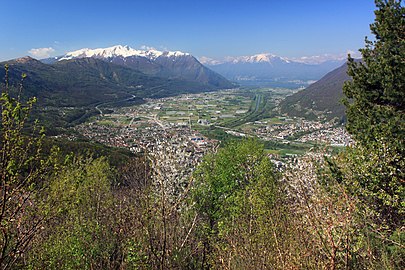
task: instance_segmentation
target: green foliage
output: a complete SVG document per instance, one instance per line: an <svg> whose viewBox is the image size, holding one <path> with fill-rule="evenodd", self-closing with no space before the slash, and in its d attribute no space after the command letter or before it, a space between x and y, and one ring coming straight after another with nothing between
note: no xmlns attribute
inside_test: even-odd
<svg viewBox="0 0 405 270"><path fill-rule="evenodd" d="M263 173L272 173L272 168L270 164L265 164L266 160L262 146L253 141L245 141L242 143L229 143L224 149L220 149L218 153L214 155L207 156L194 175L196 179L195 188L193 196L195 200L197 209L201 211L211 220L227 219L237 215L240 210L238 202L241 193L250 185L254 184ZM270 172L263 169L264 165L269 165Z"/></svg>
<svg viewBox="0 0 405 270"><path fill-rule="evenodd" d="M349 67L348 74L354 79L345 83L344 92L347 98L345 102L347 109L347 129L353 136L357 143L356 147L348 151L346 161L350 169L344 173L348 176L345 180L350 190L361 198L374 211L389 224L395 227L400 226L404 219L405 209L405 190L404 185L405 173L404 169L405 161L405 64L405 7L401 6L401 1L391 0L377 0L376 4L378 8L375 12L376 16L375 23L371 25L371 30L375 36L375 41L366 40L366 47L360 50L363 57L363 62L358 63L349 58Z"/></svg>
<svg viewBox="0 0 405 270"><path fill-rule="evenodd" d="M384 140L393 145L395 140L402 139L397 143L403 143L404 135L405 81L405 64L403 60L405 56L405 8L401 6L400 1L377 1L376 22L370 26L377 39L373 42L366 40L366 47L360 50L363 56L363 62L358 63L349 58L348 74L354 79L345 83L344 93L351 102L346 101L348 120L347 130L351 132L358 142L371 149L378 139Z"/></svg>
<svg viewBox="0 0 405 270"><path fill-rule="evenodd" d="M60 149L61 156L71 155L80 156L91 156L95 158L105 157L113 167L118 167L124 165L128 163L130 159L135 157L135 154L126 149L107 146L99 143L90 142L86 141L70 141L66 139L57 139L48 137L44 139L43 145L44 155L48 155L51 153L51 149L56 146Z"/></svg>
<svg viewBox="0 0 405 270"><path fill-rule="evenodd" d="M23 75L16 98L12 98L10 94L8 80L8 66L6 66L6 82L0 98L1 112L0 151L0 261L0 269L9 269L21 259L30 243L37 236L38 231L46 217L37 214L38 206L34 202L40 195L40 190L46 187L46 182L42 181L52 167L53 151L50 151L50 155L46 158L42 158L41 154L43 137L43 132L36 123L31 131L30 135L23 134L32 106L37 101L33 98L26 102L20 100L22 89L22 82L26 75Z"/></svg>
<svg viewBox="0 0 405 270"><path fill-rule="evenodd" d="M51 182L48 193L48 200L42 207L43 211L52 215L52 219L48 223L47 230L43 232L41 241L37 242L31 256L31 266L35 269L89 269L110 267L109 261L114 249L114 233L109 226L113 224L111 209L114 205L110 185L112 171L107 161L103 158L95 159L79 157L67 162L60 172Z"/></svg>
<svg viewBox="0 0 405 270"><path fill-rule="evenodd" d="M404 168L405 166L404 160L399 157L397 153L393 153L387 149L383 142L375 147L373 151L360 146L349 148L343 153L341 158L338 162L340 177L347 187L349 191L357 196L364 202L368 209L369 215L373 215L378 222L389 225L389 227L394 228L401 226L405 212L405 187L402 179L397 177L398 171L398 166Z"/></svg>
<svg viewBox="0 0 405 270"><path fill-rule="evenodd" d="M402 215L393 216L389 216L387 208L389 209L393 207L401 208L400 204L403 202L403 197L390 197L387 192L378 186L381 185L380 174L385 173L389 173L390 168L381 163L378 153L371 155L367 152L367 157L361 148L350 148L331 160L329 160L328 173L323 176L327 178L323 184L326 188L327 196L333 199L339 194L344 194L347 201L352 209L349 217L351 221L349 225L346 237L351 244L345 249L349 251L348 264L355 269L360 267L370 269L403 269L405 265L404 256L404 228L400 226L403 221L398 219ZM393 193L403 192L403 186L394 186L385 188L391 188ZM364 186L360 185L358 179L369 182L369 186ZM344 208L338 211L346 211L350 208ZM376 208L377 204L384 208ZM348 187L348 182L352 185Z"/></svg>
<svg viewBox="0 0 405 270"><path fill-rule="evenodd" d="M272 165L264 153L263 146L252 140L248 140L238 143L231 143L214 155L207 156L204 161L198 168L194 175L195 181L191 196L194 207L201 221L198 231L202 249L201 267L207 267L219 259L220 255L232 246L229 237L234 234L237 229L250 228L258 236L265 228L260 221L267 216L276 199L276 179Z"/></svg>

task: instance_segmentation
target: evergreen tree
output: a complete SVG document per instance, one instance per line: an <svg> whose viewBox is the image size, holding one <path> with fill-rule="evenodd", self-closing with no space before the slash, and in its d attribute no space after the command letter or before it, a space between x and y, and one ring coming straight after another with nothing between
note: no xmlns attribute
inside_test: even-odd
<svg viewBox="0 0 405 270"><path fill-rule="evenodd" d="M362 62L356 62L349 56L348 73L353 79L345 83L344 90L346 97L345 104L347 108L347 129L357 142L356 148L350 150L347 155L350 164L352 177L348 177L348 187L365 202L381 218L396 227L402 223L405 206L405 190L404 186L405 176L404 167L405 111L405 9L401 0L376 0L375 22L369 27L375 36L375 41L366 40L366 47L360 50L362 54Z"/></svg>

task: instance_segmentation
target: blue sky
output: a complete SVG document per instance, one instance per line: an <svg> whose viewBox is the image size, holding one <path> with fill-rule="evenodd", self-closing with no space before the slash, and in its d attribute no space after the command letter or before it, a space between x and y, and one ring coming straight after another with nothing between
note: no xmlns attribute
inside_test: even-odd
<svg viewBox="0 0 405 270"><path fill-rule="evenodd" d="M158 1L148 0L139 1L119 0L112 1L72 0L0 0L0 16L1 20L0 41L0 61L28 55L30 50L32 56L49 55L60 55L66 52L86 47L91 48L106 47L119 44L139 48L145 45L160 49L178 50L190 53L198 57L205 56L213 58L246 55L267 52L286 57L295 57L328 54L336 55L345 53L349 50L356 50L364 46L364 36L371 36L368 25L374 21L374 0L292 0L288 1L258 0L195 0L191 1L177 0Z"/></svg>

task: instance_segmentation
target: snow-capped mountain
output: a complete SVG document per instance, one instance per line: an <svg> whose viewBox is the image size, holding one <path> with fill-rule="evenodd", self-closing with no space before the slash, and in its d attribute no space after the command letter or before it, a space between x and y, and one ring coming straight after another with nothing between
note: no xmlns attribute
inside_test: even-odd
<svg viewBox="0 0 405 270"><path fill-rule="evenodd" d="M234 85L228 81L223 77L204 66L194 57L191 54L178 51L160 51L153 49L142 50L138 49L134 49L128 46L117 45L113 47L92 49L87 48L81 49L75 51L69 52L62 56L43 60L44 63L52 63L64 61L72 61L76 59L87 58L93 58L100 59L107 62L127 67L141 72L145 74L171 79L180 79L188 81L201 83L218 88L230 88Z"/></svg>
<svg viewBox="0 0 405 270"><path fill-rule="evenodd" d="M308 85L310 83L319 79L330 71L341 65L345 61L328 61L318 64L308 64L292 60L269 53L263 53L250 56L226 57L221 60L217 60L206 57L201 57L200 60L210 68L228 79L236 81L241 84L248 85L264 85L290 87L299 87Z"/></svg>
<svg viewBox="0 0 405 270"><path fill-rule="evenodd" d="M266 63L270 64L277 63L290 63L290 61L284 58L268 53L261 53L263 54L258 54L250 56L242 56L231 58L230 57L228 62L232 62L233 64L242 63Z"/></svg>
<svg viewBox="0 0 405 270"><path fill-rule="evenodd" d="M161 56L166 57L176 57L187 56L190 54L177 51L164 51L164 52L153 49L143 50L134 49L128 46L117 45L112 47L104 48L92 49L86 48L67 53L65 56L61 57L58 61L66 60L70 60L76 58L84 58L88 57L101 58L109 58L120 57L125 58L133 56L144 57L149 59L154 60Z"/></svg>
<svg viewBox="0 0 405 270"><path fill-rule="evenodd" d="M292 62L289 59L285 58L269 53L260 53L262 54L257 54L250 56L225 57L224 59L213 59L208 57L204 57L204 56L199 58L200 62L207 65L218 65L226 63L238 64L241 63L267 63L271 64L275 62L281 62L288 63Z"/></svg>

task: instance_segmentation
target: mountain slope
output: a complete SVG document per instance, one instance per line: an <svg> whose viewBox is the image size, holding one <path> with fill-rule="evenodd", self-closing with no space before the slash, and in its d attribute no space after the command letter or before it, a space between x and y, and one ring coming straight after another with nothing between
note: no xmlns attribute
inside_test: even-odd
<svg viewBox="0 0 405 270"><path fill-rule="evenodd" d="M38 97L41 104L52 106L87 106L97 103L118 100L133 95L141 98L148 97L160 97L171 96L184 93L197 92L219 89L223 85L206 84L195 81L189 81L178 78L166 78L148 75L128 67L107 62L103 60L94 58L81 58L55 62L52 64L46 64L29 57L22 58L1 63L3 65L7 63L10 67L10 77L12 84L17 84L22 73L28 74L25 84L25 93L29 96L34 96ZM0 70L0 76L4 78L4 70Z"/></svg>
<svg viewBox="0 0 405 270"><path fill-rule="evenodd" d="M347 64L345 64L340 67L328 73L318 81L312 84L305 89L287 97L280 105L281 111L292 116L303 116L309 118L316 117L317 112L322 112L329 119L336 117L342 119L345 114L345 106L339 102L343 97L343 90L342 90L344 82L351 78L347 75Z"/></svg>
<svg viewBox="0 0 405 270"><path fill-rule="evenodd" d="M168 51L162 52L154 49L144 50L138 50L125 46L118 45L109 48L89 49L88 48L70 52L63 56L44 60L43 61L49 63L60 61L84 58L92 58L99 59L133 69L149 75L156 76L168 79L175 79L184 80L190 82L196 82L205 85L209 88L231 88L235 86L222 76L214 72L203 65L194 57L190 54L177 51L173 52Z"/></svg>
<svg viewBox="0 0 405 270"><path fill-rule="evenodd" d="M42 63L34 59L27 57L6 62L10 67L10 76L11 84L16 85L22 73L26 73L27 77L24 84L24 94L27 96L36 96L41 104L49 106L69 106L78 107L123 98L130 95L129 84L135 85L146 82L151 85L154 83L164 83L166 82L120 66L112 65L96 59L81 59L77 61L69 61L48 65ZM4 70L0 70L0 76L4 76Z"/></svg>
<svg viewBox="0 0 405 270"><path fill-rule="evenodd" d="M81 122L90 116L98 113L96 106L100 104L108 105L131 104L143 102L143 98L158 98L177 95L185 93L194 93L219 89L215 86L176 78L166 78L148 75L133 69L94 58L81 58L45 64L30 57L25 57L1 63L1 65L9 64L9 82L11 87L10 91L12 95L16 96L18 92L18 86L23 73L27 74L22 95L23 100L33 96L38 97L38 103L35 107L34 117L39 118L51 133L58 128ZM5 78L5 70L0 68L0 77Z"/></svg>

